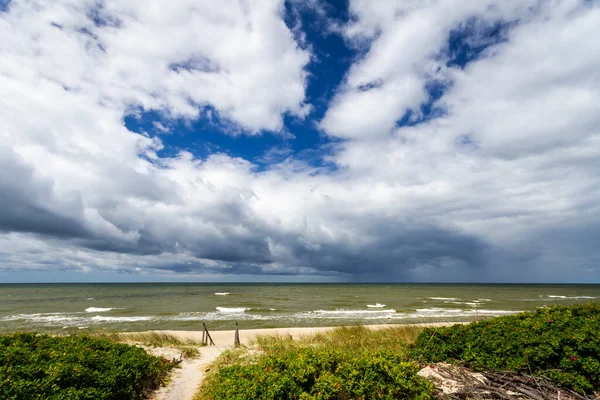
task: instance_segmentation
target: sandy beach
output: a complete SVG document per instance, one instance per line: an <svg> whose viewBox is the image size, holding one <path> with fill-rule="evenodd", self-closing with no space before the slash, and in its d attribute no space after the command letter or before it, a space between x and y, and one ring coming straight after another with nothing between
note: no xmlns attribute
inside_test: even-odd
<svg viewBox="0 0 600 400"><path fill-rule="evenodd" d="M296 340L306 336L329 331L336 327L293 327L291 328L251 329L246 330L240 329L239 331L240 343L247 346L253 338L261 335L290 336ZM222 331L208 331L216 346L233 346L235 330L224 330ZM202 337L202 331L187 331L165 330L153 331L172 335L183 340L188 340L201 341ZM458 323L456 322L443 322L439 323L408 324L414 326L431 327L450 326ZM380 324L378 325L364 325L373 330L405 325L407 324ZM457 322L460 324L466 324L466 322Z"/></svg>

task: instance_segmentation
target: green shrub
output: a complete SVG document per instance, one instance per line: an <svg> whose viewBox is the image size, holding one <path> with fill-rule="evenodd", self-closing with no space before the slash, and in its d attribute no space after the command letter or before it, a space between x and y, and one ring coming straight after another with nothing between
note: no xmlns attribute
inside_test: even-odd
<svg viewBox="0 0 600 400"><path fill-rule="evenodd" d="M413 356L422 361L435 362L455 359L492 368L510 370L546 376L556 383L581 392L600 391L600 305L593 303L581 305L544 308L536 311L495 318L466 325L456 325L451 327L428 329L419 335L416 341Z"/></svg>
<svg viewBox="0 0 600 400"><path fill-rule="evenodd" d="M283 353L266 355L254 363L244 365L240 364L222 367L205 383L200 395L203 399L381 399L432 399L433 387L431 383L416 375L419 367L413 363L404 362L401 356L387 351L377 352L365 352L359 355L354 355L324 348L297 348Z"/></svg>
<svg viewBox="0 0 600 400"><path fill-rule="evenodd" d="M62 337L56 337L31 333L18 333L10 335L0 335L0 399L67 399L71 400L86 399L94 400L103 399L143 399L148 391L159 386L173 366L171 362L150 355L140 348L123 344L112 343L107 340L90 338L82 335Z"/></svg>

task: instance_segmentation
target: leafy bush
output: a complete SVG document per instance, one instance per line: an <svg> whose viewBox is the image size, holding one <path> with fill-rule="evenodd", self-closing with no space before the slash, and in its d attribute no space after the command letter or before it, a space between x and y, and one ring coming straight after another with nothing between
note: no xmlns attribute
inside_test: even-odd
<svg viewBox="0 0 600 400"><path fill-rule="evenodd" d="M324 348L305 348L290 349L285 353L268 354L258 359L258 362L244 365L237 364L220 368L205 384L199 398L208 399L371 399L431 399L433 387L431 383L416 375L418 368L415 364L404 362L401 356L386 351L378 352L365 352L359 355L354 355Z"/></svg>
<svg viewBox="0 0 600 400"><path fill-rule="evenodd" d="M159 386L173 365L170 361L149 355L141 348L80 335L63 337L56 337L31 333L18 333L10 335L0 335L0 399L67 399L71 400L86 399L143 399L148 391Z"/></svg>
<svg viewBox="0 0 600 400"><path fill-rule="evenodd" d="M444 361L454 359L492 368L510 370L546 376L556 383L580 392L600 391L600 304L591 303L582 305L543 308L536 311L495 318L466 325L456 325L451 327L428 329L419 335L416 341L413 356L423 361L432 362Z"/></svg>

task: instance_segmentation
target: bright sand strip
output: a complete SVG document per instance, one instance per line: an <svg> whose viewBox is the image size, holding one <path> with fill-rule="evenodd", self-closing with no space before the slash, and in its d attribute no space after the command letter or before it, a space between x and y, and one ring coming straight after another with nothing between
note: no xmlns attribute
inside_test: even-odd
<svg viewBox="0 0 600 400"><path fill-rule="evenodd" d="M239 330L240 344L247 345L254 337L262 335L290 337L296 340L305 336L309 336L335 329L335 327L292 327L290 328L257 329ZM217 331L212 331L208 330L216 346L233 346L235 330ZM443 322L439 323L400 324L365 325L365 327L375 330L393 327L398 327L407 325L423 327L434 327L449 326L457 324L467 324L467 322ZM171 335L183 340L189 339L200 342L202 338L202 331L174 331L168 330L166 331L154 331Z"/></svg>

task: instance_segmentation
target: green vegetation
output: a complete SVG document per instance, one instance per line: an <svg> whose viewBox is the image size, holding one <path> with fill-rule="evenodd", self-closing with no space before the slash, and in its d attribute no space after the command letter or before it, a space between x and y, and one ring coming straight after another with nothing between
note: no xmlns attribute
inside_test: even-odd
<svg viewBox="0 0 600 400"><path fill-rule="evenodd" d="M253 345L254 351L239 349L225 353L215 366L217 372L210 375L196 398L197 400L212 399L332 399L432 399L433 387L431 383L416 375L419 369L416 363L406 361L408 353L408 343L412 342L423 329L412 326L400 326L392 328L373 330L363 327L344 327L295 341L290 338L264 336L257 338Z"/></svg>
<svg viewBox="0 0 600 400"><path fill-rule="evenodd" d="M300 348L280 354L268 355L251 364L222 367L204 388L201 398L218 399L359 399L432 399L433 385L415 374L420 370L416 364L403 361L403 357L388 351L370 352L354 355L324 348Z"/></svg>
<svg viewBox="0 0 600 400"><path fill-rule="evenodd" d="M600 304L591 304L545 308L530 312L495 318L466 325L436 328L408 326L372 330L364 327L345 327L295 341L290 337L258 337L250 347L226 352L213 367L195 400L260 398L265 399L384 399L398 398L425 399L433 397L432 384L416 375L420 365L439 361L465 363L476 368L506 370L547 377L557 384L581 393L600 392Z"/></svg>
<svg viewBox="0 0 600 400"><path fill-rule="evenodd" d="M458 325L443 328L427 329L417 338L413 356L418 360L429 362L459 360L472 364L497 369L517 371L547 377L556 383L576 391L589 393L600 390L600 304L592 303L581 305L545 308L536 311L495 318L466 325Z"/></svg>
<svg viewBox="0 0 600 400"><path fill-rule="evenodd" d="M194 358L199 356L199 347L204 346L199 342L191 339L187 340L181 339L173 335L167 333L159 332L108 333L98 332L92 332L89 336L108 340L114 343L118 343L137 344L149 347L166 347L175 348L180 351L183 358Z"/></svg>
<svg viewBox="0 0 600 400"><path fill-rule="evenodd" d="M323 333L307 336L297 342L290 337L266 336L258 336L250 346L271 354L277 353L281 354L293 349L318 346L345 353L358 354L368 351L388 350L400 354L406 354L408 349L407 345L413 343L418 336L426 328L413 325L400 325L379 329L371 329L364 326L357 326L339 327Z"/></svg>
<svg viewBox="0 0 600 400"><path fill-rule="evenodd" d="M149 355L143 349L102 339L81 335L60 337L29 333L17 333L10 335L0 335L0 399L63 399L67 400L130 399L144 399L149 391L158 387L165 379L174 364L167 360Z"/></svg>

